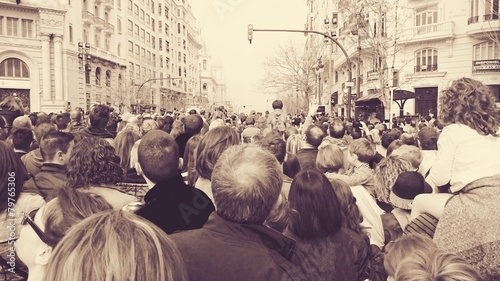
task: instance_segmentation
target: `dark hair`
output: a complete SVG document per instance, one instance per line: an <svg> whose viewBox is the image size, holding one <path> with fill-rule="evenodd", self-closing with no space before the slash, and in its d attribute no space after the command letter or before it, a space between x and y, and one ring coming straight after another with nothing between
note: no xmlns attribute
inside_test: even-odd
<svg viewBox="0 0 500 281"><path fill-rule="evenodd" d="M170 133L172 129L173 121L174 123L174 118L170 116L166 116L163 118L164 124L163 131Z"/></svg>
<svg viewBox="0 0 500 281"><path fill-rule="evenodd" d="M197 114L191 114L187 116L181 121L184 123L185 132L192 135L198 134L200 133L202 128L203 128L203 120L201 116Z"/></svg>
<svg viewBox="0 0 500 281"><path fill-rule="evenodd" d="M156 129L149 132L143 137L138 147L138 161L145 176L150 180L155 183L173 176L179 174L179 148L174 138L169 134L163 131Z"/></svg>
<svg viewBox="0 0 500 281"><path fill-rule="evenodd" d="M73 148L70 158L67 164L67 170L68 186L74 188L86 188L93 185L110 184L114 184L123 180L124 178L124 172L119 164L119 157L115 155L115 151L109 142L101 138L91 137L81 141L77 142Z"/></svg>
<svg viewBox="0 0 500 281"><path fill-rule="evenodd" d="M34 138L32 130L25 128L18 128L16 129L15 129L12 135L12 142L15 149L25 150L25 151L29 150L32 142L33 142Z"/></svg>
<svg viewBox="0 0 500 281"><path fill-rule="evenodd" d="M255 125L255 118L252 116L248 116L250 117L246 118L245 124L248 125Z"/></svg>
<svg viewBox="0 0 500 281"><path fill-rule="evenodd" d="M495 99L489 87L479 81L469 78L464 77L453 81L450 87L442 91L439 99L440 107L440 121L446 125L454 123L463 124L475 130L482 135L491 135L496 136L500 126L500 113L497 109Z"/></svg>
<svg viewBox="0 0 500 281"><path fill-rule="evenodd" d="M395 140L399 139L399 138L401 134L398 129L393 129L388 132L382 135L381 139L381 143L384 148L387 149L391 143Z"/></svg>
<svg viewBox="0 0 500 281"><path fill-rule="evenodd" d="M356 199L353 195L352 191L349 185L343 181L339 180L331 180L332 187L336 194L340 204L342 212L342 226L352 230L360 234L362 234L361 225L363 218L358 207L356 203Z"/></svg>
<svg viewBox="0 0 500 281"><path fill-rule="evenodd" d="M67 128L68 123L70 122L70 117L68 113L61 113L63 114L58 114L55 119L55 124L57 125L59 130L63 130Z"/></svg>
<svg viewBox="0 0 500 281"><path fill-rule="evenodd" d="M290 207L292 210L291 222L289 226L291 232L299 238L307 240L314 240L318 238L332 235L336 233L340 230L342 224L341 207L340 203L330 182L323 173L314 169L299 172L295 177L291 186L289 196Z"/></svg>
<svg viewBox="0 0 500 281"><path fill-rule="evenodd" d="M283 107L283 102L280 100L277 100L273 101L272 105L273 109L282 109Z"/></svg>
<svg viewBox="0 0 500 281"><path fill-rule="evenodd" d="M329 128L330 132L330 136L337 139L341 139L344 137L346 130L345 124L342 122L334 122L330 124Z"/></svg>
<svg viewBox="0 0 500 281"><path fill-rule="evenodd" d="M286 143L278 132L274 131L272 131L262 138L259 143L265 148L271 152L277 159L279 163L283 163L285 159L286 153Z"/></svg>
<svg viewBox="0 0 500 281"><path fill-rule="evenodd" d="M394 151L401 147L403 144L404 143L400 140L399 139L395 140L389 145L387 149L386 156L390 156L392 153Z"/></svg>
<svg viewBox="0 0 500 281"><path fill-rule="evenodd" d="M48 161L53 159L58 150L62 151L63 153L67 153L71 143L74 139L74 135L70 133L60 132L62 131L53 132L48 134L43 137L40 143L40 151L44 161Z"/></svg>
<svg viewBox="0 0 500 281"><path fill-rule="evenodd" d="M31 112L28 116L31 121L32 125L35 126L37 125L37 121L38 117L36 112Z"/></svg>
<svg viewBox="0 0 500 281"><path fill-rule="evenodd" d="M221 126L210 130L205 134L198 146L196 156L196 170L200 176L206 179L211 179L213 169L221 154L229 147L235 145L240 144L240 138L236 131L227 126Z"/></svg>
<svg viewBox="0 0 500 281"><path fill-rule="evenodd" d="M0 214L7 210L9 200L8 199L12 197L16 202L22 190L24 181L28 179L28 174L24 165L21 161L19 157L15 154L12 148L5 142L0 140L0 171L3 171L0 175ZM11 187L15 187L13 191Z"/></svg>
<svg viewBox="0 0 500 281"><path fill-rule="evenodd" d="M311 125L306 131L305 134L306 138L306 142L313 146L317 148L321 143L323 139L326 135L324 131L321 127L315 125Z"/></svg>
<svg viewBox="0 0 500 281"><path fill-rule="evenodd" d="M404 133L400 136L400 140L401 140L403 144L417 146L417 143L414 135L409 133Z"/></svg>
<svg viewBox="0 0 500 281"><path fill-rule="evenodd" d="M107 125L110 118L110 113L111 111L109 107L105 105L100 104L93 107L90 112L89 118L90 122L90 126L94 128L104 129Z"/></svg>

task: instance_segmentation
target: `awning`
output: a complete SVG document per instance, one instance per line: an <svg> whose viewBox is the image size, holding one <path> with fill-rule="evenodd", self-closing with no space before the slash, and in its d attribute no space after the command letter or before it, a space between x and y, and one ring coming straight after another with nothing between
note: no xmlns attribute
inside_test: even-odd
<svg viewBox="0 0 500 281"><path fill-rule="evenodd" d="M419 95L413 92L405 90L394 90L393 96L393 100L395 101L400 100L405 100L419 97Z"/></svg>
<svg viewBox="0 0 500 281"><path fill-rule="evenodd" d="M360 97L354 101L357 103L360 102L365 102L377 99L381 100L380 99L381 95L382 97L381 93L375 93Z"/></svg>

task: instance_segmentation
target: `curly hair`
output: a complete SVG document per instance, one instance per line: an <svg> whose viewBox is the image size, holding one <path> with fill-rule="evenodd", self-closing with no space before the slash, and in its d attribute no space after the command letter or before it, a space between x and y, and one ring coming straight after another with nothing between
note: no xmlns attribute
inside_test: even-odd
<svg viewBox="0 0 500 281"><path fill-rule="evenodd" d="M74 145L70 159L67 164L67 170L68 186L74 188L86 188L94 185L113 184L122 181L124 178L124 172L120 165L120 161L119 157L115 155L115 149L104 139L91 137Z"/></svg>
<svg viewBox="0 0 500 281"><path fill-rule="evenodd" d="M390 204L390 198L389 198L391 189L395 182L397 178L402 172L409 171L413 169L412 164L408 161L404 159L399 156L394 155L390 155L379 162L376 167L374 173L374 184L375 194L378 201Z"/></svg>
<svg viewBox="0 0 500 281"><path fill-rule="evenodd" d="M500 112L496 110L495 98L488 86L474 79L464 77L454 81L447 89L443 90L439 98L440 108L440 120L444 125L456 123L466 125L475 130L482 135L489 135L498 136L498 131L500 127Z"/></svg>

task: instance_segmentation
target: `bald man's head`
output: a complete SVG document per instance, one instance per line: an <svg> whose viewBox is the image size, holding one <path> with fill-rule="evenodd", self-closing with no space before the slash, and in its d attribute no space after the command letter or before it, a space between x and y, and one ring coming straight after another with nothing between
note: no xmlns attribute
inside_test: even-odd
<svg viewBox="0 0 500 281"><path fill-rule="evenodd" d="M307 143L316 148L320 145L323 139L326 135L325 131L320 127L315 125L311 125L305 132L306 140Z"/></svg>

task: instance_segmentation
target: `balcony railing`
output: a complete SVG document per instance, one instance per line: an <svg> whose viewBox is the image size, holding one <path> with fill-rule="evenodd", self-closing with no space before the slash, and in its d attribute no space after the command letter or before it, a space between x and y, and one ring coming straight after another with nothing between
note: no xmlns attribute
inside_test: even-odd
<svg viewBox="0 0 500 281"><path fill-rule="evenodd" d="M87 11L82 11L82 20L87 23L93 23L94 21L94 16L91 12Z"/></svg>
<svg viewBox="0 0 500 281"><path fill-rule="evenodd" d="M372 70L367 72L367 81L374 81L379 79L379 74L377 70Z"/></svg>
<svg viewBox="0 0 500 281"><path fill-rule="evenodd" d="M423 65L415 66L415 72L424 72L437 71L438 67L438 65L436 64L434 65Z"/></svg>
<svg viewBox="0 0 500 281"><path fill-rule="evenodd" d="M498 20L499 19L499 15L497 14L485 14L484 17L484 21Z"/></svg>
<svg viewBox="0 0 500 281"><path fill-rule="evenodd" d="M113 33L114 31L114 25L110 23L105 23L106 32Z"/></svg>
<svg viewBox="0 0 500 281"><path fill-rule="evenodd" d="M106 25L104 19L101 18L97 16L94 16L94 21L97 28L99 28L104 29Z"/></svg>
<svg viewBox="0 0 500 281"><path fill-rule="evenodd" d="M438 23L429 25L419 26L414 27L409 29L411 31L410 35L416 36L440 32L444 31L448 32L452 32L452 22L446 22L442 23Z"/></svg>
<svg viewBox="0 0 500 281"><path fill-rule="evenodd" d="M468 23L469 25L475 23L477 23L479 19L479 16L472 16L474 17L469 17L468 19Z"/></svg>

